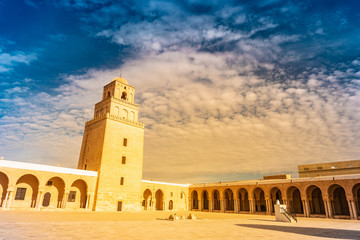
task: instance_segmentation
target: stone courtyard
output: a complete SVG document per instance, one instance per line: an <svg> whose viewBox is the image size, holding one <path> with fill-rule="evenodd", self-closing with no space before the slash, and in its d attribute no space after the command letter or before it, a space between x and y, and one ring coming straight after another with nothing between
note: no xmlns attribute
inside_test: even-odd
<svg viewBox="0 0 360 240"><path fill-rule="evenodd" d="M197 220L184 220L170 221L166 219L171 214L176 213L158 211L150 212L126 212L118 213L57 211L2 211L0 218L0 240L27 239L360 239L360 231L359 222L352 220L344 220L317 218L299 218L297 223L276 222L274 216L251 214L236 214L192 212L197 216ZM179 215L187 215L191 212L175 212Z"/></svg>

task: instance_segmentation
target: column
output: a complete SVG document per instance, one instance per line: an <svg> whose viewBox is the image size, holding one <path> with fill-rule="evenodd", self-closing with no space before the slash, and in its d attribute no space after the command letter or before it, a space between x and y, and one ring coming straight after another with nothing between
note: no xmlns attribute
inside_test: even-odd
<svg viewBox="0 0 360 240"><path fill-rule="evenodd" d="M309 200L307 199L303 202L305 202L306 210L306 217L310 217L310 209Z"/></svg>
<svg viewBox="0 0 360 240"><path fill-rule="evenodd" d="M326 201L326 205L328 209L329 218L333 218L333 215L331 202L332 201L328 200Z"/></svg>
<svg viewBox="0 0 360 240"><path fill-rule="evenodd" d="M355 201L351 201L353 212L354 219L357 220L358 218L357 209L357 205L356 207Z"/></svg>
<svg viewBox="0 0 360 240"><path fill-rule="evenodd" d="M198 198L198 210L201 211L203 210L203 202L200 197L200 201Z"/></svg>
<svg viewBox="0 0 360 240"><path fill-rule="evenodd" d="M270 216L273 212L273 206L274 208L273 204L274 204L271 198L269 200L269 210Z"/></svg>
<svg viewBox="0 0 360 240"><path fill-rule="evenodd" d="M288 200L287 199L283 199L284 206L285 205L286 205L286 209L289 213L290 212L288 204Z"/></svg>
<svg viewBox="0 0 360 240"><path fill-rule="evenodd" d="M9 196L7 209L10 209L11 203L13 196L13 192L15 191L11 190Z"/></svg>
<svg viewBox="0 0 360 240"><path fill-rule="evenodd" d="M234 212L237 213L239 212L239 207L238 200L236 197L234 200Z"/></svg>
<svg viewBox="0 0 360 240"><path fill-rule="evenodd" d="M35 207L37 210L40 204L41 191L39 189L37 195L36 200Z"/></svg>
<svg viewBox="0 0 360 240"><path fill-rule="evenodd" d="M265 198L265 211L266 209L265 213L268 214L268 208L269 210L268 204L268 200L269 199ZM261 205L260 206L261 208Z"/></svg>
<svg viewBox="0 0 360 240"><path fill-rule="evenodd" d="M354 219L353 208L351 203L352 201L351 200L347 200L348 204L348 206L351 220L352 219Z"/></svg>
<svg viewBox="0 0 360 240"><path fill-rule="evenodd" d="M249 205L250 213L255 213L255 201L253 199L249 199Z"/></svg>
<svg viewBox="0 0 360 240"><path fill-rule="evenodd" d="M87 194L86 202L86 206L85 209L88 210L89 210L90 202L90 200L91 194Z"/></svg>
<svg viewBox="0 0 360 240"><path fill-rule="evenodd" d="M220 201L220 212L225 212L225 208L224 204L225 204L224 200L221 196Z"/></svg>
<svg viewBox="0 0 360 240"><path fill-rule="evenodd" d="M211 197L209 197L209 212L212 212L213 210L213 201Z"/></svg>
<svg viewBox="0 0 360 240"><path fill-rule="evenodd" d="M325 211L326 218L330 218L329 215L329 213L326 200L323 200Z"/></svg>
<svg viewBox="0 0 360 240"><path fill-rule="evenodd" d="M4 202L3 203L3 207L2 205L3 210L4 210L8 209L6 207L9 195L9 191L7 190L6 196Z"/></svg>
<svg viewBox="0 0 360 240"><path fill-rule="evenodd" d="M37 206L37 210L39 210L40 211L43 198L43 191L38 190L40 191L37 193L40 193L39 202Z"/></svg>

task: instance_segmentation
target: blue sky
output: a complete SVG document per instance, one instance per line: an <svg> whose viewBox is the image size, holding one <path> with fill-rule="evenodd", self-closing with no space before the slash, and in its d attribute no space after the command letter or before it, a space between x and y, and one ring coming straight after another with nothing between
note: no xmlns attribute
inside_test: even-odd
<svg viewBox="0 0 360 240"><path fill-rule="evenodd" d="M140 120L146 124L144 167L144 178L180 182L222 181L260 177L265 174L296 172L296 165L318 162L359 159L360 121L360 3L356 1L133 1L70 0L66 1L0 1L0 155L12 160L76 167L84 123L91 118L94 104L100 100L102 87L122 70L122 74L137 90L136 100L141 106Z"/></svg>

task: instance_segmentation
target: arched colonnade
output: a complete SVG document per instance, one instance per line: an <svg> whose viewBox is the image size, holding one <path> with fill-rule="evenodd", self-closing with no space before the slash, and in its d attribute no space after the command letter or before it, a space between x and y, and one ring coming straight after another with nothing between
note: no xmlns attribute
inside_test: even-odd
<svg viewBox="0 0 360 240"><path fill-rule="evenodd" d="M360 213L360 180L348 181L336 182L332 181L319 183L306 183L302 182L298 183L253 185L247 186L190 187L189 194L190 210L200 211L243 213L273 214L274 210L273 206L278 201L282 204L286 204L288 211L299 216L310 217L344 218L351 219L359 219Z"/></svg>
<svg viewBox="0 0 360 240"><path fill-rule="evenodd" d="M183 210L187 210L187 192L186 194L184 190L179 192L174 190L170 191L168 191L159 188L151 189L148 188L143 191L142 198L142 209L147 211L152 210L162 211Z"/></svg>
<svg viewBox="0 0 360 240"><path fill-rule="evenodd" d="M34 172L28 173L10 174L3 170L0 170L0 208L4 210L12 208L34 208L39 210L42 208L50 208L54 209L58 208L62 209L66 208L73 209L90 209L90 200L93 194L89 192L87 181L81 178L72 177L67 179L61 174L54 173L53 176L41 176Z"/></svg>

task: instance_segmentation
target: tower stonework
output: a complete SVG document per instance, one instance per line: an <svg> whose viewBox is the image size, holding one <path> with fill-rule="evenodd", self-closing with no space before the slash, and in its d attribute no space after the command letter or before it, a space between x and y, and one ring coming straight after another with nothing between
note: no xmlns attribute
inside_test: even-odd
<svg viewBox="0 0 360 240"><path fill-rule="evenodd" d="M95 192L93 210L100 211L135 211L140 210L141 202L141 188L143 160L144 125L138 122L138 112L139 106L134 103L135 88L129 85L125 78L117 77L110 83L104 86L102 100L95 105L94 118L86 123L78 165L78 169L98 171L98 177Z"/></svg>

